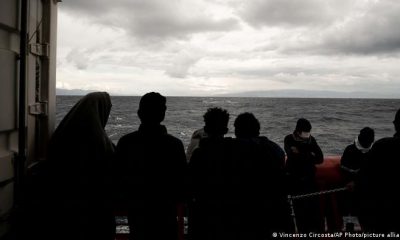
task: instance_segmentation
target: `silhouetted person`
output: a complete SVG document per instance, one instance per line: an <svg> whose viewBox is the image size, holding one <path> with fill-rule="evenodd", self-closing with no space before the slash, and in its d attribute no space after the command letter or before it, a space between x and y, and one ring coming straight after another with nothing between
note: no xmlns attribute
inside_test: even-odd
<svg viewBox="0 0 400 240"><path fill-rule="evenodd" d="M196 130L192 135L190 142L187 148L186 153L187 161L190 162L191 157L195 149L197 149L199 146L200 140L207 137L207 135L203 128Z"/></svg>
<svg viewBox="0 0 400 240"><path fill-rule="evenodd" d="M312 127L310 122L304 118L300 118L297 122L295 130L292 134L286 136L284 140L284 148L287 154L286 169L288 176L288 186L292 195L304 194L318 191L315 177L316 171L316 164L321 164L323 161L323 154L314 137L310 135ZM300 232L323 231L324 229L323 222L319 210L319 204L318 197L304 199L294 200L295 213L296 215L298 229Z"/></svg>
<svg viewBox="0 0 400 240"><path fill-rule="evenodd" d="M393 137L384 138L379 140L374 143L370 151L366 163L361 166L359 177L356 181L355 189L357 194L359 194L360 216L360 221L364 231L384 233L391 232L400 232L400 222L398 219L400 215L400 198L397 190L400 179L399 169L400 165L400 108L396 114L393 122L395 127L396 132Z"/></svg>
<svg viewBox="0 0 400 240"><path fill-rule="evenodd" d="M26 230L27 237L22 239L63 239L67 240L76 239L83 240L96 239L113 240L115 232L115 224L111 206L111 173L110 169L114 148L104 129L107 122L112 105L108 93L102 92L95 92L87 95L74 105L58 126L50 140L48 160L40 164L41 169L37 171L35 179L40 179L41 186L36 186L38 191L33 193L34 200L38 202L36 212L32 213L40 218L27 223L33 232ZM34 232L40 230L42 235L37 238Z"/></svg>
<svg viewBox="0 0 400 240"><path fill-rule="evenodd" d="M233 218L237 210L231 202L238 200L233 195L235 189L232 189L232 184L230 181L231 171L230 167L232 159L232 138L223 138L228 130L229 115L227 111L220 108L210 108L204 115L204 130L208 137L201 139L198 148L194 150L189 166L191 183L191 188L193 200L190 204L189 229L192 239L197 240L220 239L235 239L231 232L232 222L238 220Z"/></svg>
<svg viewBox="0 0 400 240"><path fill-rule="evenodd" d="M130 239L138 240L145 239L164 239L168 240L177 239L177 204L183 199L184 183L184 176L186 165L186 161L184 149L182 142L178 139L168 134L166 127L160 124L164 120L166 109L166 98L158 93L151 92L144 95L141 99L139 104L138 115L141 121L138 131L125 135L119 140L116 151L116 173L120 180L118 182L124 186L119 189L125 189L124 193L127 209L128 207L128 220L130 228Z"/></svg>
<svg viewBox="0 0 400 240"><path fill-rule="evenodd" d="M374 141L374 130L368 127L364 127L366 128L361 129L359 134L352 144L346 147L341 158L341 167L343 179L343 184L347 185L351 188L353 187L354 183L362 164L365 164L369 154L369 150L370 150ZM355 196L353 191L347 191L339 194L340 198L340 205L342 217L348 215L353 216L357 215L357 207ZM346 229L352 229L354 223L347 223Z"/></svg>
<svg viewBox="0 0 400 240"><path fill-rule="evenodd" d="M365 162L368 155L368 153L371 148L374 141L374 130L368 127L364 127L360 132L358 136L351 145L348 145L345 149L341 158L341 168L347 183L354 180L363 162Z"/></svg>
<svg viewBox="0 0 400 240"><path fill-rule="evenodd" d="M239 200L238 211L238 217L240 221L240 226L237 230L240 234L237 239L267 239L271 238L273 232L289 232L290 219L285 186L285 175L284 171L285 157L284 151L275 143L264 136L260 136L260 124L253 114L249 113L241 113L234 122L236 139L233 150L234 153L232 171L232 175L235 180L235 186Z"/></svg>

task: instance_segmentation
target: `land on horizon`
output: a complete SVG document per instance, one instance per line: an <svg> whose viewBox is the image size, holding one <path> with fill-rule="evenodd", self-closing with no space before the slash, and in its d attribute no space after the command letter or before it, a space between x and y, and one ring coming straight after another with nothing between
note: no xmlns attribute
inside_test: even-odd
<svg viewBox="0 0 400 240"><path fill-rule="evenodd" d="M360 98L367 99L365 98L382 99L400 99L400 94L396 93L383 93L361 92L363 91L355 92L324 91L311 90L293 89L281 90L257 91L239 92L235 93L213 94L205 96L201 95L191 96L187 95L179 96L174 97L255 97L278 98ZM105 91L103 90L94 90L72 89L66 89L56 88L56 96L80 96L85 95L91 92L100 91ZM115 92L108 92L113 96L141 96L141 94L132 94L132 95L113 93Z"/></svg>

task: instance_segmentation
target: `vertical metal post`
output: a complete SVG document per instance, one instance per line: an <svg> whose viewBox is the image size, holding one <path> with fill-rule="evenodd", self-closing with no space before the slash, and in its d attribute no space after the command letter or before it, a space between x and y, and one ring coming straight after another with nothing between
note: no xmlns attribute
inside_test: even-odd
<svg viewBox="0 0 400 240"><path fill-rule="evenodd" d="M26 155L26 83L27 61L27 45L28 37L27 39L28 9L28 0L21 0L21 15L20 19L21 29L20 40L19 73L20 77L19 82L19 100L18 123L18 151L17 158L15 164L15 175L16 179L15 194L15 201L17 204L21 202L21 194L23 182L23 178L25 169Z"/></svg>
<svg viewBox="0 0 400 240"><path fill-rule="evenodd" d="M293 222L295 233L298 233L299 232L298 229L296 218L295 212L294 208L293 199L292 195L288 195L288 199L291 211L291 215Z"/></svg>

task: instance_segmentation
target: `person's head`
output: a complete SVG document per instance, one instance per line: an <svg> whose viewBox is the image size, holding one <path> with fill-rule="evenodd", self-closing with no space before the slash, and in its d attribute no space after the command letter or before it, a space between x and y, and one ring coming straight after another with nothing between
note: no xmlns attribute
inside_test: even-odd
<svg viewBox="0 0 400 240"><path fill-rule="evenodd" d="M138 112L137 112L139 117L141 121L141 123L148 124L157 124L161 123L164 119L166 110L166 98L160 94L155 92L152 92L144 94L140 100Z"/></svg>
<svg viewBox="0 0 400 240"><path fill-rule="evenodd" d="M248 138L255 137L259 136L260 132L260 124L256 117L251 113L246 112L241 114L239 114L234 123L235 129L235 134L237 138Z"/></svg>
<svg viewBox="0 0 400 240"><path fill-rule="evenodd" d="M83 108L84 113L81 114L89 114L98 115L100 121L103 128L106 126L110 113L112 105L110 95L106 92L92 92L83 97L80 102L81 106L81 108ZM94 113L91 112L96 112Z"/></svg>
<svg viewBox="0 0 400 240"><path fill-rule="evenodd" d="M106 92L92 92L81 98L70 110L57 127L52 137L52 145L55 143L62 145L66 141L70 141L72 137L78 137L80 140L89 138L104 139L105 133L104 129L108 121L108 120L112 106L110 95ZM64 149L64 145L59 147Z"/></svg>
<svg viewBox="0 0 400 240"><path fill-rule="evenodd" d="M362 147L367 148L369 148L374 141L374 130L368 127L364 127L366 128L361 129L359 134L358 137L358 141Z"/></svg>
<svg viewBox="0 0 400 240"><path fill-rule="evenodd" d="M395 117L394 121L393 122L395 127L395 131L398 132L400 132L400 109L399 109L396 114Z"/></svg>
<svg viewBox="0 0 400 240"><path fill-rule="evenodd" d="M307 119L301 118L299 119L298 120L296 126L295 131L298 135L300 137L304 139L308 139L310 136L312 127L310 122Z"/></svg>
<svg viewBox="0 0 400 240"><path fill-rule="evenodd" d="M228 128L229 114L227 110L215 107L216 108L209 108L203 117L205 122L204 131L210 136L222 136L228 132Z"/></svg>

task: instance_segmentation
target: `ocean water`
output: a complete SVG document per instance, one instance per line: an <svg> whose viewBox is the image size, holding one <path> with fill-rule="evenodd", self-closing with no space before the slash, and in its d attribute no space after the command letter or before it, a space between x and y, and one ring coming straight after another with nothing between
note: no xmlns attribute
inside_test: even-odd
<svg viewBox="0 0 400 240"><path fill-rule="evenodd" d="M375 130L376 139L394 135L393 119L396 112L400 107L400 99L310 99L288 98L223 98L201 97L167 97L167 108L166 117L163 123L167 128L169 133L182 140L186 148L190 141L192 133L203 126L203 115L209 107L221 107L226 109L230 112L229 132L226 136L234 136L233 122L237 115L244 112L251 112L257 117L261 125L261 135L266 136L283 147L283 138L294 131L297 119L303 117L309 119L312 125L311 133L316 139L325 155L340 155L348 144L352 143L362 128L368 126ZM113 143L117 143L120 137L138 129L140 122L136 114L140 97L130 97L116 96L111 98L113 105L106 130ZM61 121L64 116L81 97L77 96L57 96L57 124Z"/></svg>

